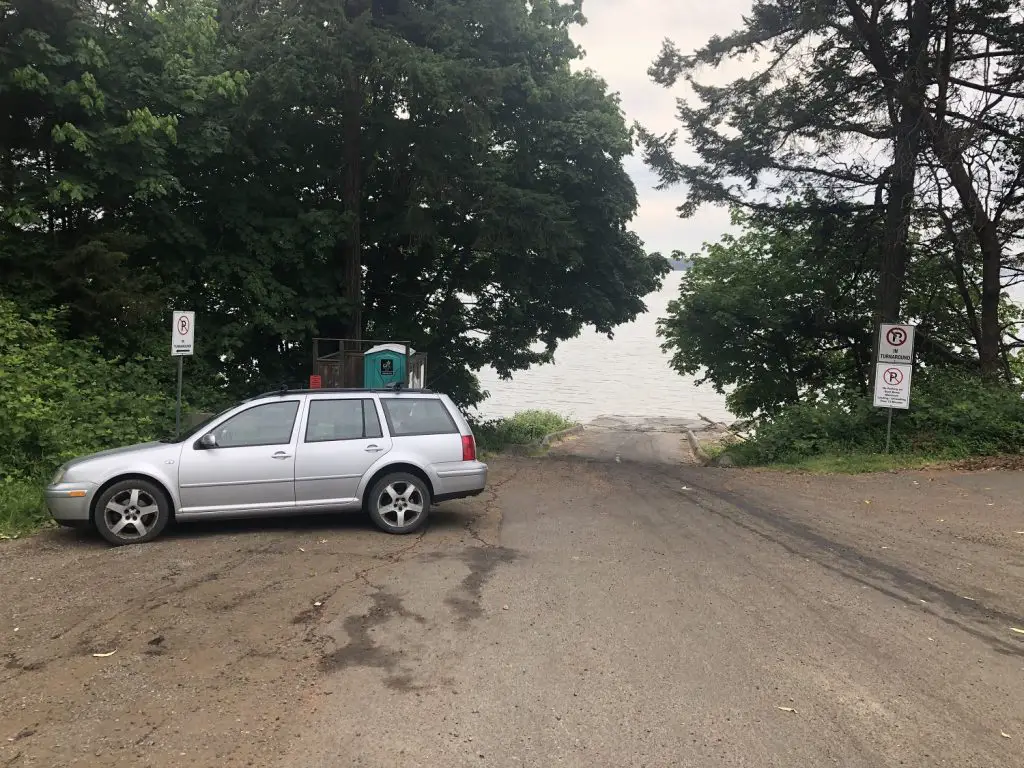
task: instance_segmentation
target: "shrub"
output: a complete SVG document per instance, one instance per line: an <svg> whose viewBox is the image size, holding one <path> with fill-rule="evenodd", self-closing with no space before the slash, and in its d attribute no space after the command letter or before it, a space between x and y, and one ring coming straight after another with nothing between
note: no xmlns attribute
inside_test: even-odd
<svg viewBox="0 0 1024 768"><path fill-rule="evenodd" d="M519 412L508 418L473 422L473 429L478 445L485 450L499 451L510 445L525 445L540 440L546 435L572 427L575 423L554 412L542 410L528 410Z"/></svg>
<svg viewBox="0 0 1024 768"><path fill-rule="evenodd" d="M1024 452L1024 398L1019 387L984 382L976 375L956 370L927 370L915 374L910 411L893 411L891 451L897 454L945 459ZM879 453L884 450L887 412L862 399L845 401L802 403L784 408L776 417L758 421L753 439L728 449L739 464L788 464L822 455Z"/></svg>
<svg viewBox="0 0 1024 768"><path fill-rule="evenodd" d="M0 457L0 478L38 481L48 476L62 462L77 455L154 438L173 425L174 403L171 397L154 390L153 361L142 358L128 361L104 359L90 342L61 340L53 326L53 314L27 317L21 314L14 304L0 297L0 435L5 449Z"/></svg>

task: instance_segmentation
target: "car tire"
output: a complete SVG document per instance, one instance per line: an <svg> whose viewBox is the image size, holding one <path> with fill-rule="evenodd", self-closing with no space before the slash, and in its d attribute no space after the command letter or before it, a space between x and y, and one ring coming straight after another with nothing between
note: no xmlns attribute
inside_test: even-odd
<svg viewBox="0 0 1024 768"><path fill-rule="evenodd" d="M429 515L431 503L430 493L426 483L417 476L406 473L387 474L374 484L367 499L367 509L372 520L380 529L388 533L401 535L416 532L426 523ZM412 518L408 517L410 510L416 514Z"/></svg>
<svg viewBox="0 0 1024 768"><path fill-rule="evenodd" d="M93 523L100 535L110 543L117 546L150 542L161 534L167 525L171 516L171 505L162 489L152 482L142 479L126 479L113 484L98 497L93 512Z"/></svg>

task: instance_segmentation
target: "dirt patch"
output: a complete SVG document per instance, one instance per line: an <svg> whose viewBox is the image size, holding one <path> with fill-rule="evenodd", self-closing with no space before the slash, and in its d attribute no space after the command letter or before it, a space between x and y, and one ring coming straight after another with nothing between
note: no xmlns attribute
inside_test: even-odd
<svg viewBox="0 0 1024 768"><path fill-rule="evenodd" d="M1006 456L978 457L952 463L950 468L955 470L968 471L985 471L998 470L1019 471L1024 470L1024 455L1004 455Z"/></svg>
<svg viewBox="0 0 1024 768"><path fill-rule="evenodd" d="M26 540L0 543L0 696L0 766L65 766L75 761L92 766L265 765L272 763L321 703L331 671L348 665L367 664L387 670L388 684L399 689L412 684L392 660L375 649L370 634L374 625L399 615L412 619L395 596L369 587L365 574L390 568L425 551L454 551L477 543L466 531L490 525L483 500L468 500L439 506L428 528L416 537L387 536L359 515L268 521L183 525L159 541L140 547L111 548L91 535L53 529ZM349 633L349 644L334 651L319 627L339 619ZM374 603L368 614L360 611L368 594Z"/></svg>

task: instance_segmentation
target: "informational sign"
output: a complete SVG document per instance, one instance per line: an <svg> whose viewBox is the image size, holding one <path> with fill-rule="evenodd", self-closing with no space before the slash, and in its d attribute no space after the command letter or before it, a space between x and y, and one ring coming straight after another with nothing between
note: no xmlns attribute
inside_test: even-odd
<svg viewBox="0 0 1024 768"><path fill-rule="evenodd" d="M174 311L172 318L171 343L171 356L190 356L194 354L195 325L195 313L191 311Z"/></svg>
<svg viewBox="0 0 1024 768"><path fill-rule="evenodd" d="M322 379L320 375L313 375L309 376L309 389L318 389L322 388Z"/></svg>
<svg viewBox="0 0 1024 768"><path fill-rule="evenodd" d="M390 358L382 358L380 361L380 374L383 376L390 376L394 375L394 360Z"/></svg>
<svg viewBox="0 0 1024 768"><path fill-rule="evenodd" d="M902 409L908 409L910 404L910 394L912 370L912 365L891 364L880 362L876 364L876 371L874 391L874 407L880 407Z"/></svg>
<svg viewBox="0 0 1024 768"><path fill-rule="evenodd" d="M883 364L911 365L913 361L914 333L915 327L910 325L894 324L881 324L880 329L876 363Z"/></svg>

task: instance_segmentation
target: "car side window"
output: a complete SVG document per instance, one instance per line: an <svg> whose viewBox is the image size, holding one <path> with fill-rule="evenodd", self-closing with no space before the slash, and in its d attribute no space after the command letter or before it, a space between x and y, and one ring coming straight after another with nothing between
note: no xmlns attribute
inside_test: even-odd
<svg viewBox="0 0 1024 768"><path fill-rule="evenodd" d="M214 429L213 433L217 441L217 446L222 448L288 444L291 440L291 436L300 401L292 400L267 403L252 407L232 417Z"/></svg>
<svg viewBox="0 0 1024 768"><path fill-rule="evenodd" d="M375 404L372 399L349 399L318 399L310 401L305 434L305 443L382 437L382 432Z"/></svg>
<svg viewBox="0 0 1024 768"><path fill-rule="evenodd" d="M407 436L458 433L458 427L445 406L440 400L423 398L397 397L393 398L381 398L381 400L392 436Z"/></svg>

